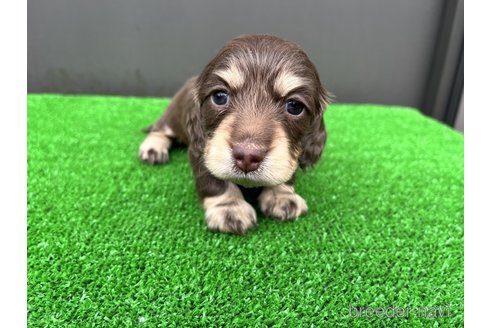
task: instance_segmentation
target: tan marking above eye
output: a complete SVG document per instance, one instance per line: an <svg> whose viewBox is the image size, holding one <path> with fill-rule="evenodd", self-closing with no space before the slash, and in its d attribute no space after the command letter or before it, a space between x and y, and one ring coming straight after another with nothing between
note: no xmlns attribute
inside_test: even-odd
<svg viewBox="0 0 492 328"><path fill-rule="evenodd" d="M245 79L244 75L240 69L235 64L231 63L227 68L216 71L216 72L213 73L218 76L222 79L228 84L230 88L237 90L244 84Z"/></svg>
<svg viewBox="0 0 492 328"><path fill-rule="evenodd" d="M284 71L279 74L276 79L274 85L274 91L282 97L284 97L288 94L293 90L303 86L307 84L307 81L303 78L295 75L289 72Z"/></svg>

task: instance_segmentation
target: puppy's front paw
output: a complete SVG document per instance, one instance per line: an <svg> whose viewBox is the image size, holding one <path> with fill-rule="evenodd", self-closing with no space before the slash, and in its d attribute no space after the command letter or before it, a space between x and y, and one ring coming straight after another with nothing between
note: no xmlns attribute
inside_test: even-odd
<svg viewBox="0 0 492 328"><path fill-rule="evenodd" d="M205 214L205 218L208 228L213 231L218 231L236 234L244 234L249 229L256 225L256 214L254 208L244 200L238 199L231 201L217 204L208 208Z"/></svg>
<svg viewBox="0 0 492 328"><path fill-rule="evenodd" d="M259 200L261 209L264 214L281 220L290 220L295 219L302 215L307 213L308 208L304 199L293 191L293 188L289 186L279 186L271 188L265 188L260 195Z"/></svg>
<svg viewBox="0 0 492 328"><path fill-rule="evenodd" d="M163 164L169 161L169 157L168 150L171 143L169 138L163 134L159 133L150 133L141 145L139 151L139 155L140 159L150 164Z"/></svg>

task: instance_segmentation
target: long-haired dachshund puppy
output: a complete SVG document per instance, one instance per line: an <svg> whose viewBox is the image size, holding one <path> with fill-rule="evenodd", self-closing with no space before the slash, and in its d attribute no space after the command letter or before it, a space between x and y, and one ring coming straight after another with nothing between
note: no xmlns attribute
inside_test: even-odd
<svg viewBox="0 0 492 328"><path fill-rule="evenodd" d="M169 149L174 139L186 144L198 194L205 210L205 221L210 230L242 234L256 225L256 212L243 196L244 188L262 187L258 199L261 210L266 215L282 220L295 219L308 211L305 200L294 191L294 173L298 167L305 168L311 166L319 160L326 141L326 132L323 121L323 111L329 100L328 93L323 87L315 67L306 54L297 44L276 37L263 35L246 35L231 40L204 69L201 74L188 80L173 98L168 108L159 120L147 129L148 135L138 151L142 160L151 164L166 163L169 158Z"/></svg>

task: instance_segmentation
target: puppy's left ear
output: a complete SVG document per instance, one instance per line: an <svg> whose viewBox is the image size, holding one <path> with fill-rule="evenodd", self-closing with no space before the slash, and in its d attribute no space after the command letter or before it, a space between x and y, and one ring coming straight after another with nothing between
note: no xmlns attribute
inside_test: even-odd
<svg viewBox="0 0 492 328"><path fill-rule="evenodd" d="M317 114L302 142L302 152L299 160L299 164L302 169L305 169L313 166L321 157L325 144L327 136L326 128L325 127L323 117L324 112L327 106L331 101L332 95L322 87L319 93L319 99L318 103Z"/></svg>

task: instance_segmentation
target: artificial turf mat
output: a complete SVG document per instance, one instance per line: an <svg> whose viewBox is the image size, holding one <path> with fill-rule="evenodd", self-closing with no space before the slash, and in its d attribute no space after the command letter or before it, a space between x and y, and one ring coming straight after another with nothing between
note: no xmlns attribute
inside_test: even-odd
<svg viewBox="0 0 492 328"><path fill-rule="evenodd" d="M312 171L298 173L296 190L309 204L310 214L294 222L284 223L259 216L259 226L242 237L206 231L184 148L173 150L167 166L147 166L137 159L137 149L144 136L139 130L156 119L169 100L119 97L28 95L28 323L30 327L114 327L233 326L324 327L336 326L463 326L464 268L463 219L464 146L463 136L412 109L369 105L331 105L325 116L329 137L322 160ZM411 308L406 317L380 318L375 314L357 317L348 309L352 306ZM450 305L442 317L434 318L432 307Z"/></svg>

